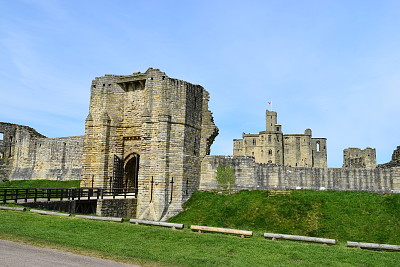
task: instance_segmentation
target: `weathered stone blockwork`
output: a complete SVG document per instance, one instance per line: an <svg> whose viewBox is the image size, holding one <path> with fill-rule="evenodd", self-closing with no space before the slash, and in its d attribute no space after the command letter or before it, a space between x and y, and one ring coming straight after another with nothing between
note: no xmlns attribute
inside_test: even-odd
<svg viewBox="0 0 400 267"><path fill-rule="evenodd" d="M346 168L375 168L376 166L376 150L373 148L368 147L364 149L363 150L358 148L348 148L343 151L343 167Z"/></svg>
<svg viewBox="0 0 400 267"><path fill-rule="evenodd" d="M157 69L150 68L144 73L134 73L130 75L106 75L95 79L92 83L89 114L86 120L82 177L82 186L88 186L94 178L96 187L108 188L119 186L137 188L138 196L137 217L143 219L158 220L165 219L176 214L182 210L182 205L198 187L200 176L200 166L202 158L208 154L218 130L213 121L212 115L208 108L209 94L203 87L169 77Z"/></svg>
<svg viewBox="0 0 400 267"><path fill-rule="evenodd" d="M295 167L284 166L273 164L256 163L253 157L241 156L207 156L202 163L202 174L199 190L216 190L220 189L216 179L217 168L221 165L228 165L232 167L235 177L235 190L257 190L272 189L276 188L281 189L306 189L319 190L323 189L332 190L346 190L396 193L400 193L400 167L387 169L335 168L317 168Z"/></svg>
<svg viewBox="0 0 400 267"><path fill-rule="evenodd" d="M97 202L96 214L100 216L109 217L131 218L135 218L136 214L137 203L137 199L130 198L128 199L98 199Z"/></svg>
<svg viewBox="0 0 400 267"><path fill-rule="evenodd" d="M0 122L0 146L0 181L5 179L12 180L47 179L52 180L77 180L81 179L81 171L83 143L83 136L55 138L47 138L40 134L30 127L8 123Z"/></svg>

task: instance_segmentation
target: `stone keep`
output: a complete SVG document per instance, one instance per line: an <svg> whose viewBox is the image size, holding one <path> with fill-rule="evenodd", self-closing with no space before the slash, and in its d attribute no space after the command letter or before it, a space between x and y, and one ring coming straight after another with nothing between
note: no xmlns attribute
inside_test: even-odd
<svg viewBox="0 0 400 267"><path fill-rule="evenodd" d="M153 220L162 220L170 217L182 210L182 205L199 186L201 161L210 151L210 147L218 133L218 129L214 124L212 114L208 108L209 94L203 87L169 77L158 69L149 68L145 73L134 73L130 75L107 75L96 78L92 81L89 112L85 124L84 148L81 186L89 186L93 183L95 187L109 188L114 187L133 188L137 189L137 218L141 218Z"/></svg>
<svg viewBox="0 0 400 267"><path fill-rule="evenodd" d="M262 131L257 134L242 134L242 139L233 139L233 155L244 156L251 156L255 158L255 162L260 163L271 163L296 167L327 167L327 159L326 138L313 138L312 133L310 129L306 129L304 134L283 134L281 125L277 123L277 112L266 110L266 130Z"/></svg>

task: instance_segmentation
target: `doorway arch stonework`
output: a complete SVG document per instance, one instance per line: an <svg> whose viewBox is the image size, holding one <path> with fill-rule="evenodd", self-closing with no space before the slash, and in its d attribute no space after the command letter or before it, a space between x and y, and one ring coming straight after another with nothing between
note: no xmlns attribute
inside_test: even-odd
<svg viewBox="0 0 400 267"><path fill-rule="evenodd" d="M131 188L135 189L136 194L137 193L138 187L138 178L140 162L140 155L136 153L130 153L124 160L124 183L126 187L127 188Z"/></svg>

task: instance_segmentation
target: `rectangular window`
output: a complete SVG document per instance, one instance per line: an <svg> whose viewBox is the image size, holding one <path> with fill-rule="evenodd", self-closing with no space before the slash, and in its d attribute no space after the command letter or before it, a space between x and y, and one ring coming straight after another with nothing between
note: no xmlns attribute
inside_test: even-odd
<svg viewBox="0 0 400 267"><path fill-rule="evenodd" d="M4 136L4 135L1 131L0 133L0 141L2 141Z"/></svg>

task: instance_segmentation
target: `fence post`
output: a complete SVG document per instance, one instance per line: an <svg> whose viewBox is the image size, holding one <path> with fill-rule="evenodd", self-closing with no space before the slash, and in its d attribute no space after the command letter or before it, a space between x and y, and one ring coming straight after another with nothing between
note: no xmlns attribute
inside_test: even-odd
<svg viewBox="0 0 400 267"><path fill-rule="evenodd" d="M47 196L47 200L50 201L50 199L51 189L46 189Z"/></svg>
<svg viewBox="0 0 400 267"><path fill-rule="evenodd" d="M15 191L15 203L17 203L18 199L18 189L15 189L14 193Z"/></svg>
<svg viewBox="0 0 400 267"><path fill-rule="evenodd" d="M3 203L6 203L7 197L7 189L4 189L3 193L4 191L3 199Z"/></svg>
<svg viewBox="0 0 400 267"><path fill-rule="evenodd" d="M37 198L37 188L35 188L34 191L34 201L36 204Z"/></svg>
<svg viewBox="0 0 400 267"><path fill-rule="evenodd" d="M152 202L153 196L153 188L154 180L153 182L153 177L152 175L151 184L151 190L150 194L151 192L150 199L150 204Z"/></svg>
<svg viewBox="0 0 400 267"><path fill-rule="evenodd" d="M170 183L171 183L171 190L170 203L172 202L173 196L173 191L174 179L172 176L172 179Z"/></svg>

